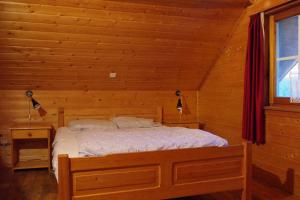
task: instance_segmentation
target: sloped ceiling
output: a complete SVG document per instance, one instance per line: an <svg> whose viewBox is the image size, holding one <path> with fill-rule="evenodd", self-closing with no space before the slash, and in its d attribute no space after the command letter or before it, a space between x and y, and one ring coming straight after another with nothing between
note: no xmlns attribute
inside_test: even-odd
<svg viewBox="0 0 300 200"><path fill-rule="evenodd" d="M242 11L247 4L247 0L113 0L10 0L0 2L0 89L110 89L119 89L161 90L168 89L197 89L218 56ZM117 72L117 77L111 80L108 76L110 72Z"/></svg>

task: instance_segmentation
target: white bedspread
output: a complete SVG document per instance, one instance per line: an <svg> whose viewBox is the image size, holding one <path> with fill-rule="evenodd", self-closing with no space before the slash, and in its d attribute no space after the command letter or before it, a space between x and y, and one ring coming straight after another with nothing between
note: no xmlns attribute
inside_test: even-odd
<svg viewBox="0 0 300 200"><path fill-rule="evenodd" d="M53 146L52 157L52 165L55 175L58 181L58 155L61 154L68 154L70 158L75 157L80 157L78 147L76 136L76 134L80 133L80 131L71 131L69 128L63 127L57 130L54 141L52 145Z"/></svg>
<svg viewBox="0 0 300 200"><path fill-rule="evenodd" d="M228 142L224 139L208 132L197 129L190 129L177 127L173 127L159 126L161 127L129 129L121 129L106 131L94 129L94 130L75 131L65 127L59 129L55 138L53 154L53 166L57 178L57 158L58 154L69 154L69 157L98 156L102 156L119 153L137 152L163 150L188 148L214 146L227 146Z"/></svg>
<svg viewBox="0 0 300 200"><path fill-rule="evenodd" d="M154 151L159 150L175 149L212 146L222 146L227 145L227 141L217 136L198 129L192 129L173 127L168 127L163 126L159 127L130 129L121 129L109 131L95 130L90 130L86 131L82 134L76 134L79 150L79 154L85 156L102 156L112 154L132 152Z"/></svg>

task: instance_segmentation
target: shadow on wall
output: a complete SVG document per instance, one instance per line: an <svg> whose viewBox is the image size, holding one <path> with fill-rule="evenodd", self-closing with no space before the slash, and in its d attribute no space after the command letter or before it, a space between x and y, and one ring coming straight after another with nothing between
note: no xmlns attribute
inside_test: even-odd
<svg viewBox="0 0 300 200"><path fill-rule="evenodd" d="M253 177L260 182L265 184L268 185L282 189L286 191L291 194L295 193L294 192L294 184L295 174L294 170L289 168L286 173L285 183L282 183L278 176L275 175L271 173L270 172L258 167L255 165L253 165Z"/></svg>

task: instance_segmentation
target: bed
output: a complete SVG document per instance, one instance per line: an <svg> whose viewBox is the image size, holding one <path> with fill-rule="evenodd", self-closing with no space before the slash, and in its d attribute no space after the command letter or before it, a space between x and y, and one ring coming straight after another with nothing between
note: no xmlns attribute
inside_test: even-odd
<svg viewBox="0 0 300 200"><path fill-rule="evenodd" d="M57 171L59 198L62 200L78 199L78 200L135 199L141 200L164 199L226 191L233 190L242 190L242 200L250 199L251 157L250 158L251 145L245 142L241 145L219 147L208 147L158 150L126 153L116 153L100 156L84 157L76 155L76 149L74 154L61 154L57 155ZM146 118L153 118L157 122L162 122L162 109L160 108L122 108L76 109L78 110L60 108L58 112L58 127L64 127L70 120L87 118L100 119L110 118L114 116L134 116ZM72 140L73 136L68 138Z"/></svg>

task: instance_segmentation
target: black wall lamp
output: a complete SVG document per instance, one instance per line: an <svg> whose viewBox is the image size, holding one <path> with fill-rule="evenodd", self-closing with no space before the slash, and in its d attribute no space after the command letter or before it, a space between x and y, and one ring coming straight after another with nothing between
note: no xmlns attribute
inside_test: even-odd
<svg viewBox="0 0 300 200"><path fill-rule="evenodd" d="M33 109L38 111L40 116L43 117L48 113L42 108L40 103L36 100L33 97L33 92L31 90L27 90L25 93L25 94L28 99L28 118L30 123L31 119L31 105Z"/></svg>
<svg viewBox="0 0 300 200"><path fill-rule="evenodd" d="M177 105L177 109L180 113L181 115L182 113L183 106L182 101L182 94L180 90L176 90L175 94L178 98Z"/></svg>

